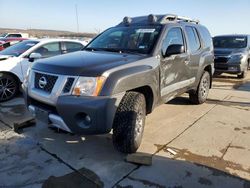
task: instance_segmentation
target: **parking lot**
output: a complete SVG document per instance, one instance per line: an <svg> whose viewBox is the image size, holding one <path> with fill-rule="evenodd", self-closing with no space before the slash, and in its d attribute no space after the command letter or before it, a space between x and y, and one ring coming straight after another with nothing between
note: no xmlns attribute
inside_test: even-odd
<svg viewBox="0 0 250 188"><path fill-rule="evenodd" d="M117 152L112 145L111 134L103 136L79 136L63 132L40 123L23 129L20 134L13 132L13 124L22 122L30 117L24 106L24 102L21 96L9 102L0 104L0 187L118 187L153 187L157 188L208 187L220 187L245 188L250 187L250 82L250 73L246 79L240 80L233 76L224 75L214 79L213 88L210 92L209 99L205 104L198 106L191 104L186 95L181 96L158 108L147 117L146 126L142 145L139 152L143 155L152 157L152 165L146 166L125 162L126 155Z"/></svg>

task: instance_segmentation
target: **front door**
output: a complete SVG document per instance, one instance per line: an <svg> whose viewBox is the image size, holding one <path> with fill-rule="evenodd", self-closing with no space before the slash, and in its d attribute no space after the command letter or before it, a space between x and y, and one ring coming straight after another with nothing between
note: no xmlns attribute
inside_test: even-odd
<svg viewBox="0 0 250 188"><path fill-rule="evenodd" d="M162 49L161 48L162 53L161 58L161 92L161 96L167 100L172 96L176 95L184 89L188 85L190 85L190 73L189 60L190 56L188 55L187 50L185 39L183 33L183 31L181 27L174 27L170 29L169 29L163 42ZM172 55L168 57L164 57L164 55L170 45L183 45L185 48L185 52L181 54L173 55Z"/></svg>
<svg viewBox="0 0 250 188"><path fill-rule="evenodd" d="M55 56L63 54L62 53L61 46L60 42L53 42L42 45L30 53L39 53L41 56L41 58L46 58ZM31 66L32 62L29 62L29 56L28 54L27 58L22 58L21 64L23 76L25 78L27 74L28 68Z"/></svg>

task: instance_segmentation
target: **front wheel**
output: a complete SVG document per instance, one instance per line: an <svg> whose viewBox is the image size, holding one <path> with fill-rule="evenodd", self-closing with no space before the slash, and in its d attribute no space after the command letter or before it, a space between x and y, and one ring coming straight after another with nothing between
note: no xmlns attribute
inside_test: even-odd
<svg viewBox="0 0 250 188"><path fill-rule="evenodd" d="M146 115L146 104L144 95L140 93L136 92L127 92L123 98L117 110L114 121L113 126L113 143L116 149L119 151L123 153L135 153L139 147L141 143L144 130L145 121Z"/></svg>
<svg viewBox="0 0 250 188"><path fill-rule="evenodd" d="M13 98L17 95L18 91L18 87L19 85L14 77L10 75L4 73L0 73L0 102L8 101L9 100Z"/></svg>
<svg viewBox="0 0 250 188"><path fill-rule="evenodd" d="M190 101L194 103L195 104L201 104L205 102L208 96L209 90L210 88L211 78L210 74L206 71L205 71L202 76L198 87L197 90L198 91L193 91L189 93L189 95Z"/></svg>

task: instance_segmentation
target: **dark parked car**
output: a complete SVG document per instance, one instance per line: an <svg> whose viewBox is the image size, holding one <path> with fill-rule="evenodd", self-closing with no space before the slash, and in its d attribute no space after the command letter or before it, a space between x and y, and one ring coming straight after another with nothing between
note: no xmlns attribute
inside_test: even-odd
<svg viewBox="0 0 250 188"><path fill-rule="evenodd" d="M215 51L215 68L216 74L227 73L233 74L237 74L239 78L243 78L246 77L248 69L250 66L250 35L225 35L221 36L217 36L213 38L214 45Z"/></svg>
<svg viewBox="0 0 250 188"><path fill-rule="evenodd" d="M197 21L173 15L151 15L146 16L133 18L125 17L122 23L105 31L94 39L83 51L57 57L37 61L32 67L27 80L23 83L23 87L26 92L25 96L29 110L40 120L54 125L67 131L80 134L102 134L109 133L113 128L113 143L119 151L127 153L135 152L141 144L146 115L152 112L155 107L166 102L188 91L192 103L200 104L206 101L211 86L214 69L214 59L212 39L208 30Z"/></svg>

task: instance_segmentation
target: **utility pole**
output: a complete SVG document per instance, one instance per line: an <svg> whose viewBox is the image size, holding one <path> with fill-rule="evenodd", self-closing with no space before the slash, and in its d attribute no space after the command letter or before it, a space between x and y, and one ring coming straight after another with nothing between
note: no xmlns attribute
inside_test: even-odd
<svg viewBox="0 0 250 188"><path fill-rule="evenodd" d="M78 14L78 8L76 3L75 7L76 17L77 29L77 33L79 33L79 27Z"/></svg>

